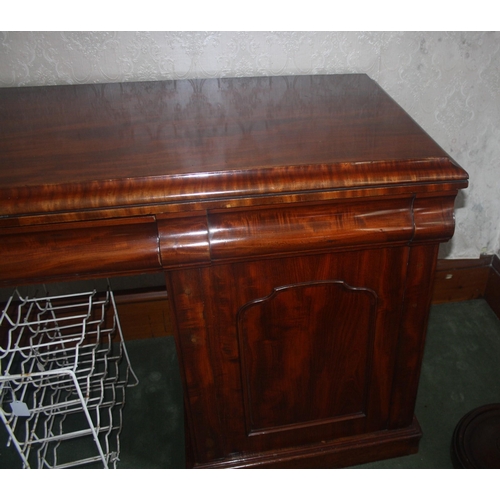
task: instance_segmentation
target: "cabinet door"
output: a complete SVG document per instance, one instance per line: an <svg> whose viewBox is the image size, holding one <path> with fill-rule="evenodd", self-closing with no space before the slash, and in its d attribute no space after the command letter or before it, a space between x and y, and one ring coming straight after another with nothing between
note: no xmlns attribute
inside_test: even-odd
<svg viewBox="0 0 500 500"><path fill-rule="evenodd" d="M178 321L178 339L185 384L187 413L196 461L201 462L330 440L385 429L389 418L391 392L408 257L408 247L397 247L216 265L204 269L172 272L170 284Z"/></svg>

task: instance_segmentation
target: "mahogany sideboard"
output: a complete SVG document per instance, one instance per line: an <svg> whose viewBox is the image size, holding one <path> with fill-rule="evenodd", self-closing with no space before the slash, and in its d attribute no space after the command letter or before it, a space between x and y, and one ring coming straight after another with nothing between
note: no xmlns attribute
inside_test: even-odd
<svg viewBox="0 0 500 500"><path fill-rule="evenodd" d="M438 245L452 236L454 229L454 200L458 190L467 187L467 174L367 75L319 75L127 83L0 89L0 286L164 272L172 314L184 393L188 466L199 467L340 467L417 452L421 432L414 413Z"/></svg>

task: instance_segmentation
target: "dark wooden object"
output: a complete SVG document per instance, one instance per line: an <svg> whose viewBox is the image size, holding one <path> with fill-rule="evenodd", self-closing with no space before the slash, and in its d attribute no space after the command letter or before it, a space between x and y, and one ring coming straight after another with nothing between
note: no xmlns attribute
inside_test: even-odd
<svg viewBox="0 0 500 500"><path fill-rule="evenodd" d="M492 404L479 407L469 412L460 420L455 429L453 434L451 451L453 463L456 468L477 469L500 469L500 404Z"/></svg>
<svg viewBox="0 0 500 500"><path fill-rule="evenodd" d="M365 75L339 75L156 82L0 90L0 285L165 271L184 388L189 465L200 467L343 466L416 452L421 434L414 411L438 246L454 234L453 203L458 190L467 186L467 175L371 80Z"/></svg>

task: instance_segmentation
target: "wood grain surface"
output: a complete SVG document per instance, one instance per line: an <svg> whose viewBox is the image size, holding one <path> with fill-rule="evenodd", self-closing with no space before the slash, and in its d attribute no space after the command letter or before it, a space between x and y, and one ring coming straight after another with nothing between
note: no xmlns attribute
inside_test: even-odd
<svg viewBox="0 0 500 500"><path fill-rule="evenodd" d="M339 467L417 451L421 431L413 415L439 243L450 239L454 230L453 203L458 190L467 187L467 174L367 75L320 75L0 89L0 285L164 272L169 301L156 297L145 321L157 325L171 318L183 384L186 421L187 465L199 467ZM136 329L142 321L129 319Z"/></svg>
<svg viewBox="0 0 500 500"><path fill-rule="evenodd" d="M456 182L463 187L467 176L417 124L379 87L365 75L312 76L200 80L0 89L0 216L124 207L271 194L387 186L441 182Z"/></svg>

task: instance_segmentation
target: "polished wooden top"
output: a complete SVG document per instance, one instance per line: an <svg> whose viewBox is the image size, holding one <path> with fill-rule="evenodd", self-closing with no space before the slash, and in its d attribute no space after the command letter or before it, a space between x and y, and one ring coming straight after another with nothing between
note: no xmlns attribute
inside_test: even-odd
<svg viewBox="0 0 500 500"><path fill-rule="evenodd" d="M0 216L135 206L164 203L317 190L334 190L365 186L387 186L414 183L456 182L458 188L466 186L467 174L367 75L323 75L216 79L0 89Z"/></svg>

